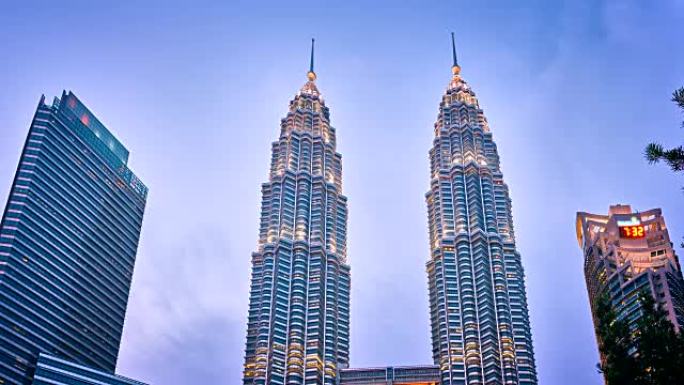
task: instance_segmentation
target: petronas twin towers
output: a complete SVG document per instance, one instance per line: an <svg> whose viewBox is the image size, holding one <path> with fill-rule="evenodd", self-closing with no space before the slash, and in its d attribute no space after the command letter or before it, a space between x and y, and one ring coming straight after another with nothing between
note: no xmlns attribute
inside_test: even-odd
<svg viewBox="0 0 684 385"><path fill-rule="evenodd" d="M347 199L342 195L341 172L341 156L336 151L335 129L329 124L329 112L315 84L316 76L313 70L313 50L312 46L312 62L307 82L290 103L288 115L282 120L280 137L272 146L272 157L269 181L262 185L261 221L258 249L252 256L252 271L244 379L244 384L335 384L338 368L348 367L349 361L350 277L350 268L346 261Z"/></svg>
<svg viewBox="0 0 684 385"><path fill-rule="evenodd" d="M454 47L452 78L440 104L433 145L430 151L430 188L426 195L430 241L430 256L427 264L434 367L349 369L350 269L346 255L347 198L342 194L341 157L336 151L336 133L330 122L329 112L315 84L312 43L311 64L306 83L290 103L287 115L282 119L280 137L273 145L269 181L262 185L261 219L257 252L253 253L245 364L243 385L362 385L397 384L490 385L501 384L536 385L537 381L521 258L516 249L509 194L500 169L498 153L485 117L472 90L461 77Z"/></svg>

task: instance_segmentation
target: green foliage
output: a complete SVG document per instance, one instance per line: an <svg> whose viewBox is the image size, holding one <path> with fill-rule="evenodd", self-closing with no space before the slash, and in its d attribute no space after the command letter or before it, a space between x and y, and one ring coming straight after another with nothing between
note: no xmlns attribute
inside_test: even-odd
<svg viewBox="0 0 684 385"><path fill-rule="evenodd" d="M641 384L648 385L673 384L684 384L684 355L682 350L684 346L684 339L676 333L673 325L667 317L667 313L653 298L650 294L641 294L639 299L642 311L642 316L638 323L638 331L636 337L639 355L638 359L641 370Z"/></svg>
<svg viewBox="0 0 684 385"><path fill-rule="evenodd" d="M596 306L595 311L598 329L597 336L598 337L599 349L603 358L602 362L598 365L599 371L603 373L606 381L606 385L636 385L639 374L637 370L636 359L628 353L632 344L628 324L623 320L618 320L607 296L600 298Z"/></svg>
<svg viewBox="0 0 684 385"><path fill-rule="evenodd" d="M603 363L599 364L600 371L604 374L607 385L663 385L684 384L684 334L677 334L673 325L667 317L667 313L654 299L649 293L642 293L639 298L642 314L634 333L630 333L629 327L624 320L618 320L607 298L601 298L596 307L598 326L599 348L604 358Z"/></svg>
<svg viewBox="0 0 684 385"><path fill-rule="evenodd" d="M650 143L645 150L645 157L651 164L656 163L662 160L666 162L673 171L678 172L684 170L684 147L682 146L677 147L667 150L666 151L660 143ZM684 109L684 87L683 87L673 92L672 99L683 111ZM684 126L684 121L682 125Z"/></svg>
<svg viewBox="0 0 684 385"><path fill-rule="evenodd" d="M660 160L664 160L669 165L672 170L677 172L684 170L684 148L681 146L668 150L664 150L662 145L655 143L651 143L646 147L645 154L646 158L651 164L659 162Z"/></svg>
<svg viewBox="0 0 684 385"><path fill-rule="evenodd" d="M672 101L676 103L680 108L684 109L684 87L674 91L673 94Z"/></svg>

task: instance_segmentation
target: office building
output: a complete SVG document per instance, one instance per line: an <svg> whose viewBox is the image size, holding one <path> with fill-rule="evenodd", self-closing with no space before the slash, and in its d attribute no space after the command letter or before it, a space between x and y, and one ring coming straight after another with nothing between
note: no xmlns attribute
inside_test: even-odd
<svg viewBox="0 0 684 385"><path fill-rule="evenodd" d="M669 236L665 220L660 209L653 209L642 212L636 212L628 205L614 205L609 208L607 216L582 212L577 213L577 238L584 255L584 265L586 284L593 313L598 300L603 296L608 296L618 318L626 320L631 329L635 329L641 314L641 309L638 299L640 293L645 293L653 296L654 300L662 306L676 330L680 331L684 325L684 282L679 261Z"/></svg>
<svg viewBox="0 0 684 385"><path fill-rule="evenodd" d="M31 384L38 357L42 353L98 370L113 373L117 360L147 194L147 189L127 166L129 152L73 93L64 93L50 104L41 98L30 127L0 225L0 384Z"/></svg>

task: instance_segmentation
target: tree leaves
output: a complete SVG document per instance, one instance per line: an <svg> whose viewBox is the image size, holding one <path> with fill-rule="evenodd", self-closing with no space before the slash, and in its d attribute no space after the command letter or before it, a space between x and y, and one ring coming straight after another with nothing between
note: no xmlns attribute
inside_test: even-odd
<svg viewBox="0 0 684 385"><path fill-rule="evenodd" d="M667 150L666 151L660 143L649 143L645 149L644 154L650 164L658 163L660 160L664 160L673 171L679 172L684 170L684 147L682 146L677 147ZM674 91L672 97L672 101L676 103L683 111L684 109L684 87ZM682 124L684 128L684 121Z"/></svg>
<svg viewBox="0 0 684 385"><path fill-rule="evenodd" d="M595 315L597 323L597 334L602 361L598 366L605 377L607 385L661 385L684 384L684 335L676 333L674 326L667 317L667 313L649 292L639 294L641 316L637 323L635 330L631 331L626 321L618 318L607 296L600 298L595 307Z"/></svg>
<svg viewBox="0 0 684 385"><path fill-rule="evenodd" d="M681 88L673 92L672 101L676 103L681 109L684 109L684 87Z"/></svg>
<svg viewBox="0 0 684 385"><path fill-rule="evenodd" d="M598 364L599 371L603 373L606 380L606 385L636 385L638 376L636 361L634 357L628 353L633 345L628 325L624 320L618 319L616 314L607 296L602 296L597 302L594 313L596 318L597 326L597 336L599 347L602 357L602 362Z"/></svg>

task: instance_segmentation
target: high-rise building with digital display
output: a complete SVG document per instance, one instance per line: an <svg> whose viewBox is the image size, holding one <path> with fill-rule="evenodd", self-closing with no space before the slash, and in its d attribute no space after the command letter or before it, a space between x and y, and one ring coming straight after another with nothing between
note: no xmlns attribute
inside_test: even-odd
<svg viewBox="0 0 684 385"><path fill-rule="evenodd" d="M252 254L252 270L243 384L248 385L291 385L336 384L338 369L347 367L349 362L350 270L346 256L347 199L342 193L342 177L341 156L336 151L336 131L330 124L330 114L316 85L316 75L313 70L313 46L308 80L290 103L288 113L281 121L279 138L273 143L269 180L262 185L261 218L257 251Z"/></svg>
<svg viewBox="0 0 684 385"><path fill-rule="evenodd" d="M457 63L455 46L453 50L452 78L441 100L438 117L434 127L435 138L429 154L431 165L431 188L426 194L431 255L427 265L432 333L433 361L440 369L442 385L496 384L537 385L537 379L528 311L523 267L516 246L508 187L504 182L497 148L488 124L474 92L461 76L461 69Z"/></svg>
<svg viewBox="0 0 684 385"><path fill-rule="evenodd" d="M665 311L676 330L681 331L684 326L684 283L680 264L670 239L664 218L660 209L653 209L642 212L633 211L629 205L617 205L609 207L608 215L591 214L584 212L577 213L576 226L578 241L584 255L584 265L586 284L593 313L598 300L603 296L607 296L618 318L626 320L633 330L642 314L638 298L640 293L650 294Z"/></svg>
<svg viewBox="0 0 684 385"><path fill-rule="evenodd" d="M30 127L0 225L0 384L30 384L34 375L39 354L43 353L93 369L112 373L116 365L148 189L127 167L128 151L71 92L65 92L50 105L41 99Z"/></svg>

